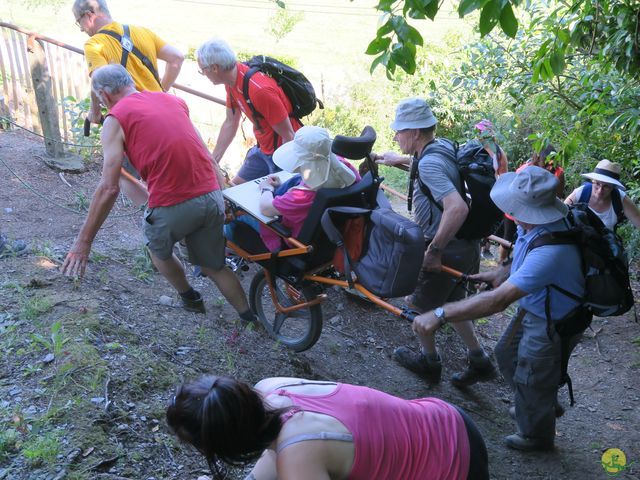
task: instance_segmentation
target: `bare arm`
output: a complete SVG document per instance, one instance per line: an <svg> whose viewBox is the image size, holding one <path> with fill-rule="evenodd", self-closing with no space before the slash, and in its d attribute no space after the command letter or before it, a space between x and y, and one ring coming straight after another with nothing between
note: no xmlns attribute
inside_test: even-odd
<svg viewBox="0 0 640 480"><path fill-rule="evenodd" d="M629 220L636 228L640 229L640 211L638 208L628 196L625 196L623 200L623 210L625 215Z"/></svg>
<svg viewBox="0 0 640 480"><path fill-rule="evenodd" d="M570 195L565 198L564 203L568 205L574 205L576 202L576 191L574 190Z"/></svg>
<svg viewBox="0 0 640 480"><path fill-rule="evenodd" d="M441 220L437 231L429 247L425 253L423 264L423 268L429 271L440 271L441 267L441 258L442 250L448 245L464 222L468 213L468 206L457 191L452 191L443 198L443 211Z"/></svg>
<svg viewBox="0 0 640 480"><path fill-rule="evenodd" d="M472 296L460 301L446 304L443 306L445 313L445 318L448 323L453 323L485 317L504 310L509 306L509 305L528 294L507 281L496 289ZM413 323L413 330L419 335L429 335L436 331L440 326L440 320L430 311L416 317Z"/></svg>
<svg viewBox="0 0 640 480"><path fill-rule="evenodd" d="M288 117L281 122L272 126L273 129L278 136L282 139L282 144L286 143L290 141L294 138L295 133L292 126L290 119Z"/></svg>
<svg viewBox="0 0 640 480"><path fill-rule="evenodd" d="M269 449L264 451L262 455L254 467L245 480L278 480L278 477L276 467L276 453L272 450Z"/></svg>
<svg viewBox="0 0 640 480"><path fill-rule="evenodd" d="M212 152L212 159L218 164L235 136L240 122L241 116L240 110L236 107L235 112L231 108L227 108L225 120L222 125L219 132L216 144Z"/></svg>
<svg viewBox="0 0 640 480"><path fill-rule="evenodd" d="M91 102L89 111L87 116L88 120L92 123L99 124L102 118L102 114L100 102L98 98L92 90L90 96Z"/></svg>
<svg viewBox="0 0 640 480"><path fill-rule="evenodd" d="M92 243L97 233L107 217L115 202L119 193L120 170L123 162L124 148L124 134L117 120L113 117L108 117L105 121L101 136L104 158L102 176L92 198L87 217L76 239L63 264L61 270L66 276L84 275Z"/></svg>
<svg viewBox="0 0 640 480"><path fill-rule="evenodd" d="M403 155L390 151L380 154L372 153L372 157L375 162L379 164L396 167L405 171L408 171L411 163L412 158L411 156Z"/></svg>
<svg viewBox="0 0 640 480"><path fill-rule="evenodd" d="M163 77L161 81L161 84L164 91L169 90L177 78L181 69L182 64L184 60L184 55L176 48L167 44L158 51L158 58L166 62L166 65Z"/></svg>
<svg viewBox="0 0 640 480"><path fill-rule="evenodd" d="M275 175L271 175L260 183L259 187L261 191L261 195L259 204L260 212L264 215L273 217L281 214L273 204L275 187L276 189L281 183L279 178Z"/></svg>

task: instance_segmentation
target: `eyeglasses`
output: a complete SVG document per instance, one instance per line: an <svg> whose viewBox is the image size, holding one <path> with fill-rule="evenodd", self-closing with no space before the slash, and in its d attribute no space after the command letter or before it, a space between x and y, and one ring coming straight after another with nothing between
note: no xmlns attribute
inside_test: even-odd
<svg viewBox="0 0 640 480"><path fill-rule="evenodd" d="M612 185L607 183L601 182L594 180L592 180L592 184L595 186L599 186L600 188L607 189L612 189L615 187Z"/></svg>
<svg viewBox="0 0 640 480"><path fill-rule="evenodd" d="M78 18L77 17L75 22L76 26L80 27L80 22L85 15L91 12L87 11L84 11Z"/></svg>
<svg viewBox="0 0 640 480"><path fill-rule="evenodd" d="M212 65L209 65L209 66L198 69L198 73L201 75L206 76L206 73L211 69Z"/></svg>

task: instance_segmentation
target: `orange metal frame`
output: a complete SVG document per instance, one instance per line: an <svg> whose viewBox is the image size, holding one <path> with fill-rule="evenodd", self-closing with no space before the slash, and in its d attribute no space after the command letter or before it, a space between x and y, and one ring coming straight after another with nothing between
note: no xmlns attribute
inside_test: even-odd
<svg viewBox="0 0 640 480"><path fill-rule="evenodd" d="M287 237L286 242L294 247L275 253L251 254L232 241L227 240L227 246L233 250L245 260L253 262L263 261L275 258L281 258L306 254L313 251L313 247L302 243L292 237ZM277 311L281 313L287 313L319 304L327 298L327 294L320 294L312 300L306 301L302 293L288 283L286 287L290 298L296 301L296 305L286 307L280 304L274 286L271 275L268 270L264 269L273 303ZM395 315L409 319L414 318L411 313L394 306L372 293L359 283L353 281L353 288L364 295L368 300ZM304 280L321 284L338 286L346 289L350 288L349 281L320 276L316 274L308 273L303 276ZM458 276L463 275L458 271ZM451 268L451 272L457 272ZM276 233L275 229L270 229Z"/></svg>

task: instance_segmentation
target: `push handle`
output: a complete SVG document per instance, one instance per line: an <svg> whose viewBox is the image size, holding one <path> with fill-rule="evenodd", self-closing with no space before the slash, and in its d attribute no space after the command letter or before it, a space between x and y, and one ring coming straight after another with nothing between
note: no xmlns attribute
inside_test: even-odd
<svg viewBox="0 0 640 480"><path fill-rule="evenodd" d="M91 123L88 118L85 118L84 122L83 131L85 137L89 137L90 133ZM104 116L101 116L99 124L102 125L104 122Z"/></svg>
<svg viewBox="0 0 640 480"><path fill-rule="evenodd" d="M442 265L441 267L441 271L454 277L459 279L463 282L469 282L473 283L477 286L483 283L487 286L486 290L492 289L492 285L489 283L470 279L468 275L461 272L453 268Z"/></svg>

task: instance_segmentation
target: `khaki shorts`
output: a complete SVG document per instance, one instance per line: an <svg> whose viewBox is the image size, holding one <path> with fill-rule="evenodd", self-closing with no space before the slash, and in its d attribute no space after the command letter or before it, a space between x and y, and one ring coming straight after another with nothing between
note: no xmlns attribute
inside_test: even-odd
<svg viewBox="0 0 640 480"><path fill-rule="evenodd" d="M448 274L436 272L429 272L422 270L419 275L417 287L411 298L411 303L421 312L430 311L448 302L459 300L465 298L467 293L463 286L455 278ZM442 257L442 264L467 274L478 273L480 258L478 241L473 241L453 239L444 250Z"/></svg>
<svg viewBox="0 0 640 480"><path fill-rule="evenodd" d="M223 234L224 216L224 203L221 191L217 190L172 206L148 208L145 212L144 219L144 238L146 244L153 254L162 260L167 260L172 256L174 244L184 238L187 246L190 263L218 270L223 268L225 261L224 257L225 241Z"/></svg>

